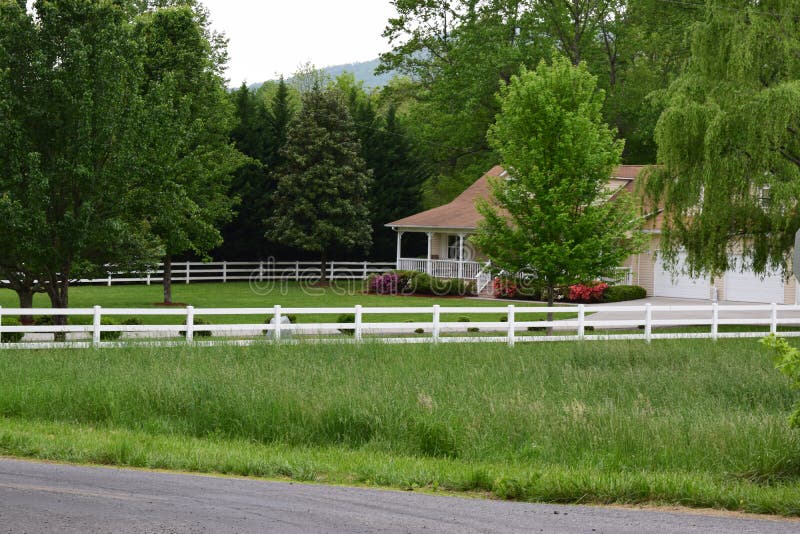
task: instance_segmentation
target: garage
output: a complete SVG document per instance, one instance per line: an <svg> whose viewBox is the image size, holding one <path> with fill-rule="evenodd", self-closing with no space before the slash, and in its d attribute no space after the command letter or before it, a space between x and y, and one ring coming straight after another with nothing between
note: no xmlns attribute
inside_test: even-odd
<svg viewBox="0 0 800 534"><path fill-rule="evenodd" d="M710 299L711 284L709 278L692 278L686 274L682 273L685 262L685 255L679 255L676 267L678 272L675 274L666 270L660 259L656 260L654 276L654 296L664 297L702 299L706 300Z"/></svg>
<svg viewBox="0 0 800 534"><path fill-rule="evenodd" d="M784 304L784 281L781 275L773 272L764 277L751 271L738 272L730 271L725 274L725 299L731 301Z"/></svg>

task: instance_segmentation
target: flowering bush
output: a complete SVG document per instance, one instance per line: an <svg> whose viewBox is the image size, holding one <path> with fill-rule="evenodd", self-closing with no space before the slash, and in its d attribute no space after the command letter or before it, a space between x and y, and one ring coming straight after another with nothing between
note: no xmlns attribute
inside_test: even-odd
<svg viewBox="0 0 800 534"><path fill-rule="evenodd" d="M600 302L603 298L603 296L609 285L603 282L590 285L584 284L578 284L570 286L568 300L574 302L585 302L583 303Z"/></svg>
<svg viewBox="0 0 800 534"><path fill-rule="evenodd" d="M398 293L400 277L395 273L387 273L382 275L371 278L369 282L369 292L384 295L394 295Z"/></svg>
<svg viewBox="0 0 800 534"><path fill-rule="evenodd" d="M495 298L515 298L518 294L518 286L516 281L512 279L496 277L493 281L493 292Z"/></svg>

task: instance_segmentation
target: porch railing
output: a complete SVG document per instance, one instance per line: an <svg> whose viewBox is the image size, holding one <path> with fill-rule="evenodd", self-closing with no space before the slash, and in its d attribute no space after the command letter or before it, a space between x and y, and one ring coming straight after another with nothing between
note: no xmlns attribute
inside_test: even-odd
<svg viewBox="0 0 800 534"><path fill-rule="evenodd" d="M483 264L478 262L472 261L444 260L401 258L398 266L400 270L423 272L437 278L450 278L469 279L474 280L483 269Z"/></svg>

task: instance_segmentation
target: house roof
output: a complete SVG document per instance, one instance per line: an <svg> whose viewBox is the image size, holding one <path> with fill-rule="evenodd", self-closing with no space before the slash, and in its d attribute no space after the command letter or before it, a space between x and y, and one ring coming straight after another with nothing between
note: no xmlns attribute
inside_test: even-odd
<svg viewBox="0 0 800 534"><path fill-rule="evenodd" d="M499 165L494 167L485 174L451 202L447 204L409 216L387 224L388 227L410 229L455 229L475 230L482 218L475 206L477 199L490 199L490 188L489 179L502 176L506 171ZM632 165L624 165L617 167L609 182L609 188L617 192L623 188L632 191L633 182L644 166Z"/></svg>

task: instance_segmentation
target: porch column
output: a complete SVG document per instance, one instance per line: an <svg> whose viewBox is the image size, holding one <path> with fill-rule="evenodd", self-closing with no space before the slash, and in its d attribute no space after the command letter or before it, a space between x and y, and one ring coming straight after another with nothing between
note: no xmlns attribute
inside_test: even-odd
<svg viewBox="0 0 800 534"><path fill-rule="evenodd" d="M427 232L427 255L426 270L427 274L431 275L431 270L432 248L432 242L433 232Z"/></svg>
<svg viewBox="0 0 800 534"><path fill-rule="evenodd" d="M464 234L459 234L459 243L458 266L458 278L463 280L463 269L464 247Z"/></svg>
<svg viewBox="0 0 800 534"><path fill-rule="evenodd" d="M400 231L397 231L397 235L396 258L396 269L399 270L401 269L401 258L402 256L401 251L401 247L402 237L404 232Z"/></svg>

